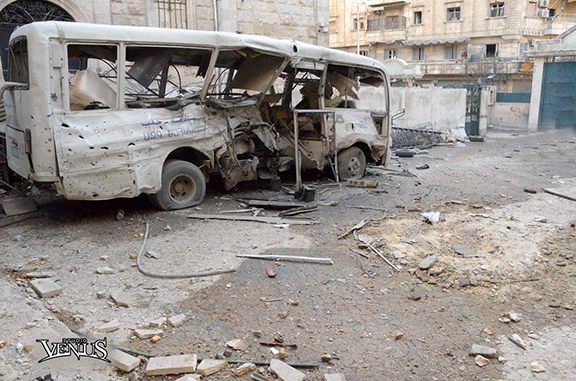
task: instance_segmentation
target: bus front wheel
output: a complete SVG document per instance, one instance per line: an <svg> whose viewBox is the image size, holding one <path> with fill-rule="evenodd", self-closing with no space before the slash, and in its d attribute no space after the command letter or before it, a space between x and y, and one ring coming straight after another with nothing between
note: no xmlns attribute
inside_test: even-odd
<svg viewBox="0 0 576 381"><path fill-rule="evenodd" d="M201 170L195 165L189 162L180 160L170 160L165 163L162 173L162 185L161 190L157 193L149 196L152 203L158 208L162 210L174 210L188 208L200 204L205 196L206 188L206 180Z"/></svg>
<svg viewBox="0 0 576 381"><path fill-rule="evenodd" d="M355 179L360 179L364 175L366 168L366 158L364 152L359 148L355 146L352 146L338 153L338 172L340 180Z"/></svg>

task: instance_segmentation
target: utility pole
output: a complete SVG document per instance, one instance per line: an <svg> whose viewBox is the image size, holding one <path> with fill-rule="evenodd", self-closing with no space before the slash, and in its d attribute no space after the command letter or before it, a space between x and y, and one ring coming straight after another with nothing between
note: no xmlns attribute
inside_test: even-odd
<svg viewBox="0 0 576 381"><path fill-rule="evenodd" d="M360 55L360 5L362 4L366 5L366 2L362 2L358 1L356 4L357 12L356 22L357 40L357 54ZM367 22L367 20L364 21Z"/></svg>

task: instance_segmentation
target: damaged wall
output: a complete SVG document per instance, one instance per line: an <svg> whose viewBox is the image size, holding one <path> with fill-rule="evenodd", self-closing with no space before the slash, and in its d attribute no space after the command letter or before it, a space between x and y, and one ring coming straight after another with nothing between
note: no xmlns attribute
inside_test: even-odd
<svg viewBox="0 0 576 381"><path fill-rule="evenodd" d="M218 0L218 22L220 31L236 33L264 35L279 38L287 38L324 46L328 46L328 2L321 0L286 0L279 3L265 0ZM213 0L193 0L171 1L170 6L165 2L152 0L51 0L72 15L75 21L117 25L160 27L215 31Z"/></svg>
<svg viewBox="0 0 576 381"><path fill-rule="evenodd" d="M439 87L426 88L414 87L391 87L391 104L390 109L392 115L406 106L406 114L395 121L395 126L406 127L412 127L428 122L432 123L435 131L443 131L463 126L465 122L466 104L466 89L447 89ZM374 88L366 87L361 87L359 95L358 107L373 110L380 110L384 101Z"/></svg>

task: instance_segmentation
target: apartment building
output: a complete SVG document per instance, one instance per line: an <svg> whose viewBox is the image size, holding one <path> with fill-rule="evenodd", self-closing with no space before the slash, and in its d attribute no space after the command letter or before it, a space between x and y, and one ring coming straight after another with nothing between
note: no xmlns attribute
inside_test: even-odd
<svg viewBox="0 0 576 381"><path fill-rule="evenodd" d="M533 66L525 54L533 48L535 40L554 38L576 24L576 0L366 0L331 0L329 12L330 47L356 52L358 45L360 53L383 61L390 58L399 58L413 65L419 74L415 81L445 84L456 83L471 83L497 79L503 82L524 83L529 92L529 82Z"/></svg>

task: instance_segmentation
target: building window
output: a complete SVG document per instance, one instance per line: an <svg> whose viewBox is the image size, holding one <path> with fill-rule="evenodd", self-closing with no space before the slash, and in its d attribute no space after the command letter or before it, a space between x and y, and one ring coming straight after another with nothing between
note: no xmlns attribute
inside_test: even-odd
<svg viewBox="0 0 576 381"><path fill-rule="evenodd" d="M187 29L187 7L186 0L154 0L157 9L158 17L158 27L180 29Z"/></svg>
<svg viewBox="0 0 576 381"><path fill-rule="evenodd" d="M505 16L504 9L504 3L492 3L494 4L490 4L490 17L492 18L499 17L503 17Z"/></svg>
<svg viewBox="0 0 576 381"><path fill-rule="evenodd" d="M458 48L456 45L452 45L450 46L446 46L445 49L445 59L450 60L454 60L458 59Z"/></svg>
<svg viewBox="0 0 576 381"><path fill-rule="evenodd" d="M365 28L364 23L364 19L362 18L360 18L359 27L360 30L364 30ZM353 30L357 30L358 22L357 24L357 19L355 16L353 19Z"/></svg>
<svg viewBox="0 0 576 381"><path fill-rule="evenodd" d="M460 7L457 7L453 8L448 8L447 19L447 21L460 21L461 19L461 9Z"/></svg>
<svg viewBox="0 0 576 381"><path fill-rule="evenodd" d="M387 59L396 58L397 56L396 50L394 49L389 49L385 50L385 59Z"/></svg>
<svg viewBox="0 0 576 381"><path fill-rule="evenodd" d="M497 57L498 55L498 44L487 44L485 48L485 57L489 58L490 57Z"/></svg>
<svg viewBox="0 0 576 381"><path fill-rule="evenodd" d="M413 24L416 25L421 25L422 23L422 11L415 11L414 14L414 20Z"/></svg>
<svg viewBox="0 0 576 381"><path fill-rule="evenodd" d="M360 53L361 56L368 56L368 51L364 50L361 50Z"/></svg>
<svg viewBox="0 0 576 381"><path fill-rule="evenodd" d="M424 48L422 47L414 47L412 53L413 53L412 56L413 61L424 61L425 59Z"/></svg>

